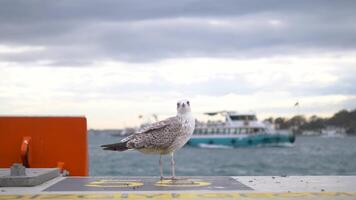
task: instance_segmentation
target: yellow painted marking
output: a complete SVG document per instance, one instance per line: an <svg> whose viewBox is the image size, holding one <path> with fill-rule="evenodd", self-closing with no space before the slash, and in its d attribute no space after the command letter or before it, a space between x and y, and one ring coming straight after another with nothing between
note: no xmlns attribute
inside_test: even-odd
<svg viewBox="0 0 356 200"><path fill-rule="evenodd" d="M24 198L22 197L26 195L1 195L0 195L0 199L4 199L8 200L15 199L21 199Z"/></svg>
<svg viewBox="0 0 356 200"><path fill-rule="evenodd" d="M159 181L155 183L155 186L170 187L194 187L207 186L211 184L211 183L199 180L193 180L190 179L186 180L165 180Z"/></svg>
<svg viewBox="0 0 356 200"><path fill-rule="evenodd" d="M147 199L172 199L173 197L171 193L157 193L153 194L141 193L132 193L127 195L127 199L140 199L138 200Z"/></svg>
<svg viewBox="0 0 356 200"><path fill-rule="evenodd" d="M90 182L84 186L92 187L109 188L107 187L114 188L120 188L133 187L137 187L145 185L143 183L139 181L129 180L95 180L97 181Z"/></svg>
<svg viewBox="0 0 356 200"><path fill-rule="evenodd" d="M296 199L313 198L318 199L322 197L331 199L337 197L348 197L351 199L355 199L356 195L356 192L293 192L271 193L244 192L240 193L234 192L230 192L212 193L206 192L184 193L169 192L155 193L151 193L116 193L94 194L49 194L15 195L0 195L0 200L27 199L43 200L46 199L173 199L238 199L278 199L289 198Z"/></svg>

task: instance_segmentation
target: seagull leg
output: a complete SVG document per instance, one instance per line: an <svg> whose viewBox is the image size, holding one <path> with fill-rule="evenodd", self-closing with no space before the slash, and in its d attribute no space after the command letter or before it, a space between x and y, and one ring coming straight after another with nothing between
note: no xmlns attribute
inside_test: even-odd
<svg viewBox="0 0 356 200"><path fill-rule="evenodd" d="M172 151L171 156L171 166L172 176L172 180L175 180L176 179L175 174L175 163L174 158L174 154Z"/></svg>
<svg viewBox="0 0 356 200"><path fill-rule="evenodd" d="M162 181L164 179L163 174L163 170L162 159L162 155L160 154L159 164L160 170L160 180Z"/></svg>

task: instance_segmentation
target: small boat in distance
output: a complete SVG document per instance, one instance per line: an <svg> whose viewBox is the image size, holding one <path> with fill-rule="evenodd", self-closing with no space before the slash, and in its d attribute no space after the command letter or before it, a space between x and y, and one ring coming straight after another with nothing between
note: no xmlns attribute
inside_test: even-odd
<svg viewBox="0 0 356 200"><path fill-rule="evenodd" d="M331 126L327 126L327 127L321 130L321 135L322 137L331 138L338 138L342 137L341 138L346 136L347 135L346 133L346 129L344 128Z"/></svg>
<svg viewBox="0 0 356 200"><path fill-rule="evenodd" d="M187 145L205 147L206 145L219 146L227 146L238 147L262 145L276 145L286 143L292 143L296 140L294 134L288 131L278 131L273 129L271 125L257 120L256 114L250 113L239 113L231 111L222 111L218 112L203 113L212 116L220 114L225 117L225 122L219 121L197 122L192 138L188 141Z"/></svg>

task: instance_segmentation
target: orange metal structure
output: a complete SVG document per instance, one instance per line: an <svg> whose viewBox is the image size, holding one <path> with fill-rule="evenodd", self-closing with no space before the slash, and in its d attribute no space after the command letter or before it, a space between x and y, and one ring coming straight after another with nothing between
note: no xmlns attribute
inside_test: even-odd
<svg viewBox="0 0 356 200"><path fill-rule="evenodd" d="M8 168L14 163L23 163L25 166L33 168L47 168L58 167L67 170L71 176L88 176L88 158L87 135L87 123L85 117L28 117L6 116L0 116L0 168Z"/></svg>

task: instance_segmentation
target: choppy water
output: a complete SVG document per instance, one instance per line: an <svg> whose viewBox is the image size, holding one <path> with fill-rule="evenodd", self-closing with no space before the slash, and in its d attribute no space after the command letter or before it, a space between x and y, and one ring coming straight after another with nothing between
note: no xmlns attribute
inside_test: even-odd
<svg viewBox="0 0 356 200"><path fill-rule="evenodd" d="M292 146L278 147L261 147L239 148L198 148L186 147L180 150L175 154L176 166L176 173L178 176L185 175L212 175L216 176L229 175L356 175L356 137L333 138L311 137L297 137L296 141ZM89 134L90 175L95 176L108 176L112 175L121 176L159 176L158 162L159 156L155 155L145 155L135 151L119 152L104 151L99 148L101 144L117 142L120 138L110 136ZM170 172L169 157L164 158L164 171L167 176Z"/></svg>

